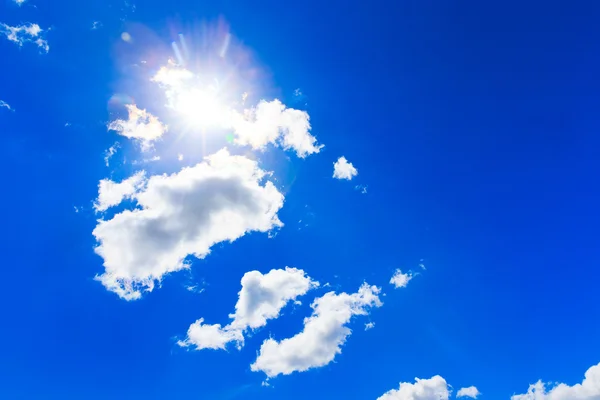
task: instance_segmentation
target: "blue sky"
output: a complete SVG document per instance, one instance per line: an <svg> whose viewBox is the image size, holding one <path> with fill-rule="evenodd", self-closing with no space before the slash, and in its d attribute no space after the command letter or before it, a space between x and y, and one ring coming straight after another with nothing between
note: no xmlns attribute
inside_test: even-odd
<svg viewBox="0 0 600 400"><path fill-rule="evenodd" d="M600 128L600 52L597 2L418 2L275 2L110 0L103 2L4 0L0 3L0 121L3 192L3 263L0 399L307 399L442 400L447 399L600 400L600 309L598 305Z"/></svg>

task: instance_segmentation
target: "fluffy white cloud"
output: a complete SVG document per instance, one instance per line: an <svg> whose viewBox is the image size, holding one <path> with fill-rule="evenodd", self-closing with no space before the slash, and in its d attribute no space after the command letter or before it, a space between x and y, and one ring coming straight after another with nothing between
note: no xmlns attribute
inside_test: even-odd
<svg viewBox="0 0 600 400"><path fill-rule="evenodd" d="M378 398L378 400L449 400L450 392L448 385L443 377L436 375L429 379L423 379L415 378L415 383L405 382L401 382L398 389L393 389L387 392Z"/></svg>
<svg viewBox="0 0 600 400"><path fill-rule="evenodd" d="M343 155L334 164L334 170L333 177L337 179L343 179L350 180L359 173L358 172L357 169L349 162L347 160Z"/></svg>
<svg viewBox="0 0 600 400"><path fill-rule="evenodd" d="M264 149L267 144L279 145L286 150L294 150L299 158L304 158L308 155L319 152L323 145L318 145L315 137L310 134L309 114L303 111L287 107L276 99L269 102L261 100L255 108L245 110L244 114L233 113L233 125L236 143L242 145L248 145L255 149Z"/></svg>
<svg viewBox="0 0 600 400"><path fill-rule="evenodd" d="M600 400L600 363L591 367L585 372L585 376L582 382L571 386L561 383L557 384L548 391L545 384L541 381L530 385L527 394L513 395L510 400Z"/></svg>
<svg viewBox="0 0 600 400"><path fill-rule="evenodd" d="M104 179L99 182L98 197L94 204L94 209L99 212L104 211L111 207L118 205L125 199L130 199L142 188L145 182L145 171L139 171L134 175L118 183L108 179Z"/></svg>
<svg viewBox="0 0 600 400"><path fill-rule="evenodd" d="M113 121L108 125L108 129L115 131L119 134L128 138L134 139L139 141L143 150L147 150L151 148L154 141L158 139L167 131L168 127L160 122L158 118L144 109L139 109L134 103L126 105L128 113L128 120L118 119Z"/></svg>
<svg viewBox="0 0 600 400"><path fill-rule="evenodd" d="M401 269L396 269L394 274L390 280L390 283L394 285L396 289L397 288L402 288L407 286L409 282L413 277L414 276L410 273L402 273Z"/></svg>
<svg viewBox="0 0 600 400"><path fill-rule="evenodd" d="M469 386L471 387L467 387L459 389L456 395L457 398L463 397L467 397L475 399L481 394L478 389L474 386Z"/></svg>
<svg viewBox="0 0 600 400"><path fill-rule="evenodd" d="M179 113L182 117L193 125L208 126L233 130L234 142L239 145L248 146L258 150L263 150L268 144L280 146L286 150L294 150L299 158L303 158L311 154L319 152L323 145L317 144L317 140L310 132L309 114L304 111L286 107L282 102L276 99L269 102L262 99L257 106L240 112L234 109L231 104L227 104L225 98L215 86L202 84L196 75L187 69L175 66L171 62L170 66L162 67L151 80L157 83L164 89L168 101L167 106Z"/></svg>
<svg viewBox="0 0 600 400"><path fill-rule="evenodd" d="M377 287L364 283L357 292L352 294L330 292L315 300L311 306L313 310L312 315L304 320L304 330L292 337L279 342L271 338L263 342L257 360L251 366L252 371L262 371L269 377L274 377L280 374L288 375L296 371L302 372L312 368L324 366L331 362L335 358L336 354L341 353L341 347L352 332L346 325L354 315L366 315L369 307L378 307L382 305L378 295L381 290Z"/></svg>
<svg viewBox="0 0 600 400"><path fill-rule="evenodd" d="M43 37L44 30L37 24L30 23L19 26L10 26L0 22L0 34L4 34L7 39L21 46L25 43L33 43L43 50L47 53L49 50L49 46L47 42Z"/></svg>
<svg viewBox="0 0 600 400"><path fill-rule="evenodd" d="M283 225L276 215L283 205L284 197L270 181L263 182L266 173L258 167L257 162L242 156L232 156L225 149L205 158L203 162L170 175L156 175L149 178L144 189L130 196L137 202L138 208L117 213L111 220L100 220L92 233L99 243L95 250L104 260L105 272L96 278L109 290L128 300L139 298L143 290L150 291L165 274L187 268L184 260L189 254L201 259L206 256L214 244L226 241L233 241L251 231L266 232Z"/></svg>
<svg viewBox="0 0 600 400"><path fill-rule="evenodd" d="M244 339L243 332L248 329L255 329L265 326L268 320L277 318L282 308L312 288L318 286L318 282L312 281L303 270L287 267L283 269L274 269L264 275L258 271L246 272L241 281L242 288L239 293L239 297L235 307L235 313L228 315L234 321L222 328L220 324L206 325L201 318L190 326L185 340L178 343L181 347L194 346L197 350L206 349L224 349L229 342L236 342L239 349L243 345Z"/></svg>

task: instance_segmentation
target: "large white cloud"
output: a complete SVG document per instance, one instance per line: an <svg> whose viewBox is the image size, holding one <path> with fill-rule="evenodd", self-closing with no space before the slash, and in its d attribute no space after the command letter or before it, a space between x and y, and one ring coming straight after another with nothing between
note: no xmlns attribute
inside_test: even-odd
<svg viewBox="0 0 600 400"><path fill-rule="evenodd" d="M315 300L311 306L313 310L312 315L304 320L304 329L293 337L285 339L279 342L271 338L263 342L257 359L251 366L252 371L262 371L269 377L274 377L280 374L288 375L296 371L302 372L312 368L324 366L331 362L335 358L336 354L341 353L341 348L352 331L346 326L353 316L368 314L368 307L378 307L382 305L378 295L381 289L364 283L357 292L351 294L330 292Z"/></svg>
<svg viewBox="0 0 600 400"><path fill-rule="evenodd" d="M244 274L241 283L242 287L239 293L239 297L235 307L235 313L228 315L233 319L231 323L222 328L220 324L210 325L204 324L204 320L200 319L190 326L185 340L178 343L182 346L194 346L196 350L207 349L225 349L227 344L231 342L236 342L239 349L244 344L244 330L260 328L267 324L267 320L277 318L282 308L291 301L295 301L297 297L303 295L312 288L318 286L318 282L312 281L303 270L287 267L283 269L274 269L265 275L257 271L251 271Z"/></svg>
<svg viewBox="0 0 600 400"><path fill-rule="evenodd" d="M251 231L266 232L283 225L276 214L283 205L284 197L270 181L263 182L266 173L258 167L257 162L242 156L232 156L224 149L206 158L203 162L171 175L157 175L149 178L144 189L130 196L137 202L138 208L121 212L109 220L100 220L93 233L99 244L95 250L104 260L105 272L97 278L110 290L127 300L139 298L144 290L151 291L156 281L164 275L187 267L183 260L190 254L201 259L208 254L212 245L225 241L233 241Z"/></svg>
<svg viewBox="0 0 600 400"><path fill-rule="evenodd" d="M405 382L401 382L398 389L393 389L387 392L378 398L378 400L449 400L450 392L447 382L443 377L437 375L427 379L423 379L415 378L415 383Z"/></svg>
<svg viewBox="0 0 600 400"><path fill-rule="evenodd" d="M47 53L49 50L48 42L44 38L44 31L38 24L30 23L18 26L10 26L4 23L0 23L0 34L4 34L7 39L15 43L19 46L22 46L26 43L32 43L36 45L41 49Z"/></svg>
<svg viewBox="0 0 600 400"><path fill-rule="evenodd" d="M457 398L463 397L467 397L475 399L481 394L478 389L474 386L469 386L471 387L467 387L459 389L456 395Z"/></svg>
<svg viewBox="0 0 600 400"><path fill-rule="evenodd" d="M248 146L258 150L264 150L267 145L275 145L287 150L294 150L299 158L303 158L311 154L318 153L323 146L318 144L316 138L310 133L311 129L308 112L287 107L279 100L268 101L262 100L254 107L246 109L241 112L235 109L232 104L227 103L226 96L222 95L216 86L203 84L197 76L187 69L171 65L163 67L150 79L159 84L164 90L168 101L167 106L180 113L183 119L200 126L208 126L233 130L234 142L239 145Z"/></svg>
<svg viewBox="0 0 600 400"><path fill-rule="evenodd" d="M357 170L343 155L334 164L334 170L333 177L337 179L343 179L350 180L359 173Z"/></svg>
<svg viewBox="0 0 600 400"><path fill-rule="evenodd" d="M119 183L113 181L108 179L102 179L99 183L99 190L98 197L94 205L95 211L105 211L109 208L118 205L125 199L131 198L142 188L145 181L145 171L139 171L139 172Z"/></svg>
<svg viewBox="0 0 600 400"><path fill-rule="evenodd" d="M564 383L560 383L547 390L546 385L541 380L536 383L529 386L527 393L518 395L513 395L510 400L600 400L600 363L589 368L586 372L582 382L571 386Z"/></svg>
<svg viewBox="0 0 600 400"><path fill-rule="evenodd" d="M134 104L127 104L128 120L120 119L113 121L108 125L108 129L115 131L119 134L128 138L136 140L141 144L142 150L147 150L151 148L154 141L158 139L167 131L168 127L162 123L158 118L144 109L140 109Z"/></svg>

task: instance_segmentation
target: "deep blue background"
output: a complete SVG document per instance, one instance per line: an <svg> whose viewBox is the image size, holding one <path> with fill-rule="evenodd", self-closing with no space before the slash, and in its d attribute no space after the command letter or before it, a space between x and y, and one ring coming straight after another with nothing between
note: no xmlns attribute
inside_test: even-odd
<svg viewBox="0 0 600 400"><path fill-rule="evenodd" d="M134 10L118 1L98 2L31 0L20 8L6 0L0 3L0 21L13 25L32 21L48 29L49 54L39 54L36 47L0 40L0 97L17 111L0 110L2 206L1 257L0 399L251 398L278 399L374 399L401 382L441 374L455 389L475 384L487 399L506 399L538 380L579 383L586 369L600 361L600 310L598 299L600 173L600 3L592 1L506 1L494 4L478 1L308 1L293 3L277 1L138 1ZM105 127L110 117L107 105L122 74L116 61L120 34L135 24L145 26L166 49L176 33L223 18L230 24L233 34L255 51L262 66L269 69L271 90L291 106L298 86L305 95L314 133L326 146L320 154L278 163L289 184L281 217L286 226L274 239L254 233L231 244L220 245L204 260L195 262L192 270L167 277L160 288L136 302L124 302L92 279L102 271L101 259L93 253L95 218L91 208L99 178L125 176L132 171L116 162L106 169L102 154L116 139ZM303 307L285 309L283 316L255 334L241 352L186 352L174 343L199 316L211 323L225 323L234 306L241 276L253 268L263 272L288 265L298 267L323 283L330 282L336 290L355 291L363 280L385 287L384 306L352 322L353 333L335 362L321 369L274 379L271 388L260 387L263 376L248 369L261 342L271 334L279 340L301 330L312 296L306 296ZM415 269L422 258L427 268L403 290L393 290L387 283L395 268ZM355 182L331 180L332 163L343 154L360 170ZM203 294L187 292L184 285L206 282ZM354 184L369 185L366 196L353 189ZM99 30L89 30L93 20L103 22ZM368 320L376 323L374 330L362 330Z"/></svg>

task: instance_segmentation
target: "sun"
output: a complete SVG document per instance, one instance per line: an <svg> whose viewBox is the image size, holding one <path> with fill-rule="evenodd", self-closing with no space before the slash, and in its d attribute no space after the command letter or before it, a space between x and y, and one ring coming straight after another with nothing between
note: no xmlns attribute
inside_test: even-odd
<svg viewBox="0 0 600 400"><path fill-rule="evenodd" d="M186 123L193 127L202 128L222 128L227 127L230 122L231 114L231 110L223 101L217 90L211 86L206 88L191 88L180 91L176 97L173 106L174 110L184 118Z"/></svg>

